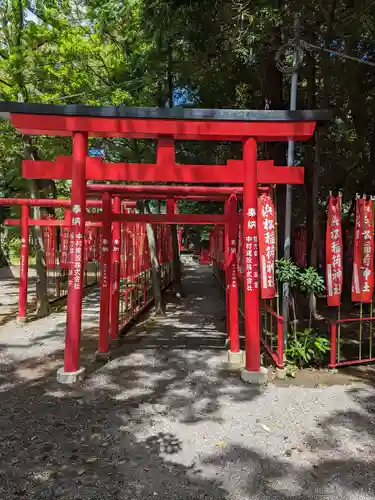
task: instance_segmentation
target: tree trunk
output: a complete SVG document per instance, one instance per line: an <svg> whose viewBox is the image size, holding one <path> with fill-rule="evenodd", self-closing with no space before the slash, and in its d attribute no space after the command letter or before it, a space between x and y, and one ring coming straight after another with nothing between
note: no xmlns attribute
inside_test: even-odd
<svg viewBox="0 0 375 500"><path fill-rule="evenodd" d="M48 297L48 285L46 265L42 231L41 226L31 226L32 239L36 260L36 264L37 282L36 287L38 300L36 312L41 317L50 314L51 310ZM32 144L30 138L24 136L24 149L26 158L34 160L38 159L35 149ZM38 198L39 189L38 188L37 181L33 179L28 179L28 185L30 196L32 199ZM41 208L36 206L32 208L32 213L33 219L41 219Z"/></svg>
<svg viewBox="0 0 375 500"><path fill-rule="evenodd" d="M146 232L149 249L150 258L151 264L152 284L153 288L153 293L155 304L155 315L165 315L165 308L164 299L161 287L161 272L160 265L158 259L158 255L157 251L155 234L153 226L150 224L146 223ZM137 204L140 211L144 213L151 213L150 207L147 202L143 201L139 201Z"/></svg>
<svg viewBox="0 0 375 500"><path fill-rule="evenodd" d="M312 186L312 225L312 240L310 256L310 265L318 269L320 259L319 250L321 247L321 243L320 222L318 205L319 185L320 163L320 149L319 132L315 132L314 156ZM314 293L311 293L309 299L310 317L319 320L324 319L317 311L316 297Z"/></svg>
<svg viewBox="0 0 375 500"><path fill-rule="evenodd" d="M171 229L172 249L173 253L172 262L172 267L174 279L173 286L176 296L180 297L184 296L182 281L181 266L179 250L178 244L177 225L171 225ZM166 84L167 94L166 107L173 108L173 75L172 71L173 61L173 50L171 44L168 47L167 73Z"/></svg>
<svg viewBox="0 0 375 500"><path fill-rule="evenodd" d="M5 267L9 267L8 253L6 249L5 243L7 238L6 231L4 228L0 227L0 268Z"/></svg>
<svg viewBox="0 0 375 500"><path fill-rule="evenodd" d="M173 282L173 286L177 297L184 297L184 292L182 282L181 264L180 259L178 240L177 229L177 225L171 225L171 229L172 247L173 254L172 267L174 280Z"/></svg>
<svg viewBox="0 0 375 500"><path fill-rule="evenodd" d="M146 226L146 231L148 242L151 264L152 279L154 300L155 300L155 315L165 315L165 306L162 292L161 287L161 272L160 265L158 260L155 235L152 225L147 223Z"/></svg>
<svg viewBox="0 0 375 500"><path fill-rule="evenodd" d="M283 98L283 75L276 66L275 55L281 44L281 25L279 24L272 28L269 39L264 47L264 75L263 98L264 103L272 110L281 110L285 108ZM285 212L286 190L285 185L277 185L276 189L277 197L278 238L278 256L282 257L284 252L285 216ZM265 146L265 154L266 158L272 159L276 165L286 165L286 144L281 142L277 143L267 143ZM279 2L279 11L281 11L281 2Z"/></svg>
<svg viewBox="0 0 375 500"><path fill-rule="evenodd" d="M42 317L50 314L51 310L48 297L48 284L46 266L44 247L43 241L42 230L40 226L31 226L32 239L35 252L36 262L37 282L36 287L38 299L37 307L36 311L38 316ZM38 189L35 180L31 179L28 182L30 197L34 199L38 197ZM41 219L41 208L36 206L32 208L33 219Z"/></svg>

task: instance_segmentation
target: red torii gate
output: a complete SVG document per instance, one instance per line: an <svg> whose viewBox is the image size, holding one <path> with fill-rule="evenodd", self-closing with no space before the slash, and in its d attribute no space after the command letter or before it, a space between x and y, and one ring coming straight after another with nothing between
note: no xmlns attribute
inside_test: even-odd
<svg viewBox="0 0 375 500"><path fill-rule="evenodd" d="M140 138L159 139L158 163L152 167L156 170L165 162L175 173L176 177L181 175L179 182L201 182L199 171L204 172L208 166L190 167L189 179L184 178L182 171L189 166L177 166L172 158L172 142L176 140L223 140L243 142L243 161L236 167L242 171L234 181L232 173L236 168L225 166L215 166L204 182L243 182L243 231L245 258L245 276L244 295L245 311L246 367L242 374L243 380L254 383L263 382L265 376L260 366L259 303L257 248L258 243L256 209L258 175L257 152L257 142L268 141L306 140L312 136L317 120L330 120L330 113L315 111L262 111L142 108L110 107L99 107L79 105L50 105L0 102L0 114L11 119L13 125L23 134L61 135L73 137L73 152L69 170L69 161L63 160L63 170L67 169L72 179L72 229L75 249L73 265L74 277L69 281L66 341L64 368L58 371L58 381L68 383L81 379L85 369L79 365L82 300L82 275L83 263L82 238L85 222L86 192L86 180L91 168L102 169L100 180L105 178L106 163L87 158L88 136ZM41 165L37 161L31 169L29 162L25 164L24 174L37 178L42 178ZM58 172L53 173L52 165L48 164L45 176L58 178ZM113 180L119 180L111 170L111 165L107 171ZM130 167L122 168L124 175L130 175ZM137 171L146 168L141 164L134 167ZM284 183L291 182L287 175L283 175ZM275 175L278 167L272 167ZM275 182L271 175L271 184Z"/></svg>

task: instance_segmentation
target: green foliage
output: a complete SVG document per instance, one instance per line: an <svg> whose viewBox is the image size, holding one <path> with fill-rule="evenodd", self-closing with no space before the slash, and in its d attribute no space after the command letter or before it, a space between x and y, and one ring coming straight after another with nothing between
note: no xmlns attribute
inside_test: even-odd
<svg viewBox="0 0 375 500"><path fill-rule="evenodd" d="M310 267L306 269L300 268L290 259L287 260L281 259L276 262L276 273L279 283L288 283L291 288L295 288L297 289L307 296L312 293L317 294L321 294L325 289L323 280L314 267Z"/></svg>
<svg viewBox="0 0 375 500"><path fill-rule="evenodd" d="M307 296L313 293L317 295L323 293L325 289L324 283L322 277L319 275L314 267L310 267L302 271L299 275L299 287L302 292Z"/></svg>
<svg viewBox="0 0 375 500"><path fill-rule="evenodd" d="M289 336L287 343L287 347L285 350L285 354L288 364L302 368L313 365L320 365L323 361L330 349L330 344L328 339L319 335L317 331L311 328L307 328L302 332L297 332L294 334Z"/></svg>
<svg viewBox="0 0 375 500"><path fill-rule="evenodd" d="M281 259L276 261L276 274L277 278L280 283L288 283L291 288L296 287L299 282L300 276L300 269L291 259L285 260L286 259Z"/></svg>

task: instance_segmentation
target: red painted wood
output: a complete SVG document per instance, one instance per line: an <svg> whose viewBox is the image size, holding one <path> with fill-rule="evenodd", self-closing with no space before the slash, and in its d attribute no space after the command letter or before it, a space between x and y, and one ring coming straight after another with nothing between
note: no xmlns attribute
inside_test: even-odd
<svg viewBox="0 0 375 500"><path fill-rule="evenodd" d="M242 184L244 176L244 162L240 160L229 160L227 165L178 165L167 159L164 163L161 159L159 164L110 163L98 158L88 157L86 165L86 178L92 180L103 180L141 182L166 182L189 183L219 183ZM22 161L22 173L24 178L38 178L71 179L72 171L72 157L56 157L56 162L26 160ZM257 182L263 184L304 184L304 167L274 167L272 161L258 161L257 176ZM163 156L163 151L159 147L158 158Z"/></svg>
<svg viewBox="0 0 375 500"><path fill-rule="evenodd" d="M66 220L50 220L46 219L40 220L28 219L28 226L51 227L70 227L70 223ZM18 226L22 223L20 219L5 219L1 224L8 226ZM85 221L85 227L101 227L103 223L99 222L89 221Z"/></svg>
<svg viewBox="0 0 375 500"><path fill-rule="evenodd" d="M22 205L21 222L21 244L20 267L19 296L18 321L25 321L27 316L27 300L28 278L28 265L29 243L29 227L28 223L29 213L29 207L26 205Z"/></svg>
<svg viewBox="0 0 375 500"><path fill-rule="evenodd" d="M150 196L156 194L162 194L165 198L181 195L193 195L206 196L208 200L210 196L215 196L220 195L229 196L233 193L242 194L243 190L242 186L188 186L152 185L123 185L119 184L115 185L107 184L87 184L87 192L109 192L113 195L123 193L126 195L136 194L144 196Z"/></svg>
<svg viewBox="0 0 375 500"><path fill-rule="evenodd" d="M57 207L65 207L66 209L70 208L72 203L70 199L54 199L44 198L40 199L24 198L0 198L0 206L21 206L25 205L30 206ZM86 208L100 208L102 205L102 200L97 200L90 199L86 201ZM129 201L125 203L126 207L131 208L136 208L136 201Z"/></svg>
<svg viewBox="0 0 375 500"><path fill-rule="evenodd" d="M109 325L110 303L110 281L111 245L111 199L109 193L103 193L103 210L102 217L103 223L100 253L101 278L100 283L100 307L99 330L98 353L109 353Z"/></svg>
<svg viewBox="0 0 375 500"><path fill-rule="evenodd" d="M71 267L69 270L67 304L67 316L66 339L64 357L64 372L75 372L79 370L80 354L81 321L82 307L83 282L84 260L84 242L86 198L85 161L87 154L87 134L78 132L73 137L73 156L74 166L72 174L71 201L72 209L71 226L71 234L70 236L73 240L73 251Z"/></svg>
<svg viewBox="0 0 375 500"><path fill-rule="evenodd" d="M258 141L267 141L308 140L312 135L316 125L315 121L307 122L260 122L223 121L186 120L129 118L110 118L75 116L39 115L17 114L11 113L11 121L14 127L24 134L57 136L62 135L70 135L76 131L88 132L89 136L112 137L141 138L157 138L165 136L178 140L224 140L241 141L248 137L253 137Z"/></svg>
<svg viewBox="0 0 375 500"><path fill-rule="evenodd" d="M260 331L259 298L258 239L256 210L257 204L256 166L257 150L257 145L255 139L248 139L244 144L244 156L246 176L244 181L243 220L243 240L244 262L244 300L245 322L245 365L247 370L251 372L260 372Z"/></svg>
<svg viewBox="0 0 375 500"><path fill-rule="evenodd" d="M236 195L230 195L228 202L228 223L227 227L228 237L228 246L229 252L226 270L228 293L228 298L229 308L228 312L229 322L229 332L230 348L231 352L240 352L239 328L238 313L239 308L238 293L237 268L237 244L238 222L238 212L237 199Z"/></svg>
<svg viewBox="0 0 375 500"><path fill-rule="evenodd" d="M176 214L172 216L164 214L139 214L129 213L131 214L122 213L124 214L112 216L114 221L139 222L148 222L154 224L223 224L227 221L223 214ZM50 227L68 227L70 226L69 222L62 220L39 220L29 219L28 222L29 226ZM85 225L88 227L101 227L103 222L103 215L99 213L100 214L86 214L86 218ZM3 224L7 226L19 226L22 220L18 219L4 219ZM242 215L238 213L238 222L242 221Z"/></svg>
<svg viewBox="0 0 375 500"><path fill-rule="evenodd" d="M226 219L222 214L176 214L172 215L166 214L122 214L120 215L114 215L113 220L115 221L119 220L129 222L144 222L154 224L221 224L225 223Z"/></svg>
<svg viewBox="0 0 375 500"><path fill-rule="evenodd" d="M112 242L111 265L111 284L110 307L110 336L112 340L117 339L119 331L119 309L120 287L120 260L121 238L121 231L120 222L118 221L112 223ZM121 214L121 201L119 197L115 197L113 203L113 213L117 214Z"/></svg>

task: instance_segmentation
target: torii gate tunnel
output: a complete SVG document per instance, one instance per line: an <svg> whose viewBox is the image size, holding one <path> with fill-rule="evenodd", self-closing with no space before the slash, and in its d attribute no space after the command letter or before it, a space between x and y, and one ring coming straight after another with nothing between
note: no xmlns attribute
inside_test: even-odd
<svg viewBox="0 0 375 500"><path fill-rule="evenodd" d="M26 178L51 179L71 179L71 206L72 214L70 232L73 250L68 289L64 367L58 371L58 381L68 383L82 379L85 367L80 366L80 345L83 279L83 262L82 241L84 232L88 191L102 192L102 213L92 216L92 221L102 225L103 238L111 242L111 225L125 220L167 224L224 224L228 233L230 253L235 255L237 248L232 246L233 232L241 221L242 227L243 251L250 252L254 258L244 260L245 369L242 373L243 381L259 383L264 377L260 364L260 324L257 249L258 245L257 210L257 184L294 184L303 182L303 167L275 167L272 161L257 161L257 143L264 141L273 142L293 140L304 141L313 135L317 121L328 121L331 113L324 111L264 111L140 108L114 107L99 107L80 105L58 105L0 102L0 116L10 119L12 124L20 133L33 135L72 136L72 157L57 157L55 161L40 161L24 160L22 175ZM176 214L171 200L166 214L148 214L122 213L111 205L111 197L122 194L127 199L161 197L167 199L183 195L187 194L215 199L222 196L227 202L225 213L221 215L190 215ZM150 139L157 140L157 164L108 163L99 158L88 158L88 137ZM243 143L243 160L231 160L225 165L177 165L175 159L174 143L178 140L235 141ZM206 186L187 186L103 185L86 184L87 180L147 182L166 182L196 184L235 184L238 186L210 188ZM227 277L236 272L236 259L232 258L228 260ZM238 332L230 332L232 350L239 351L239 344L234 339ZM235 304L238 289L231 286L229 304ZM235 195L243 197L243 215L239 214L236 199ZM107 339L104 343L105 349L109 349L109 320L105 324ZM228 313L231 325L236 325L232 308ZM108 319L108 302L100 300ZM108 253L119 251L109 245ZM108 266L105 279L110 278Z"/></svg>

